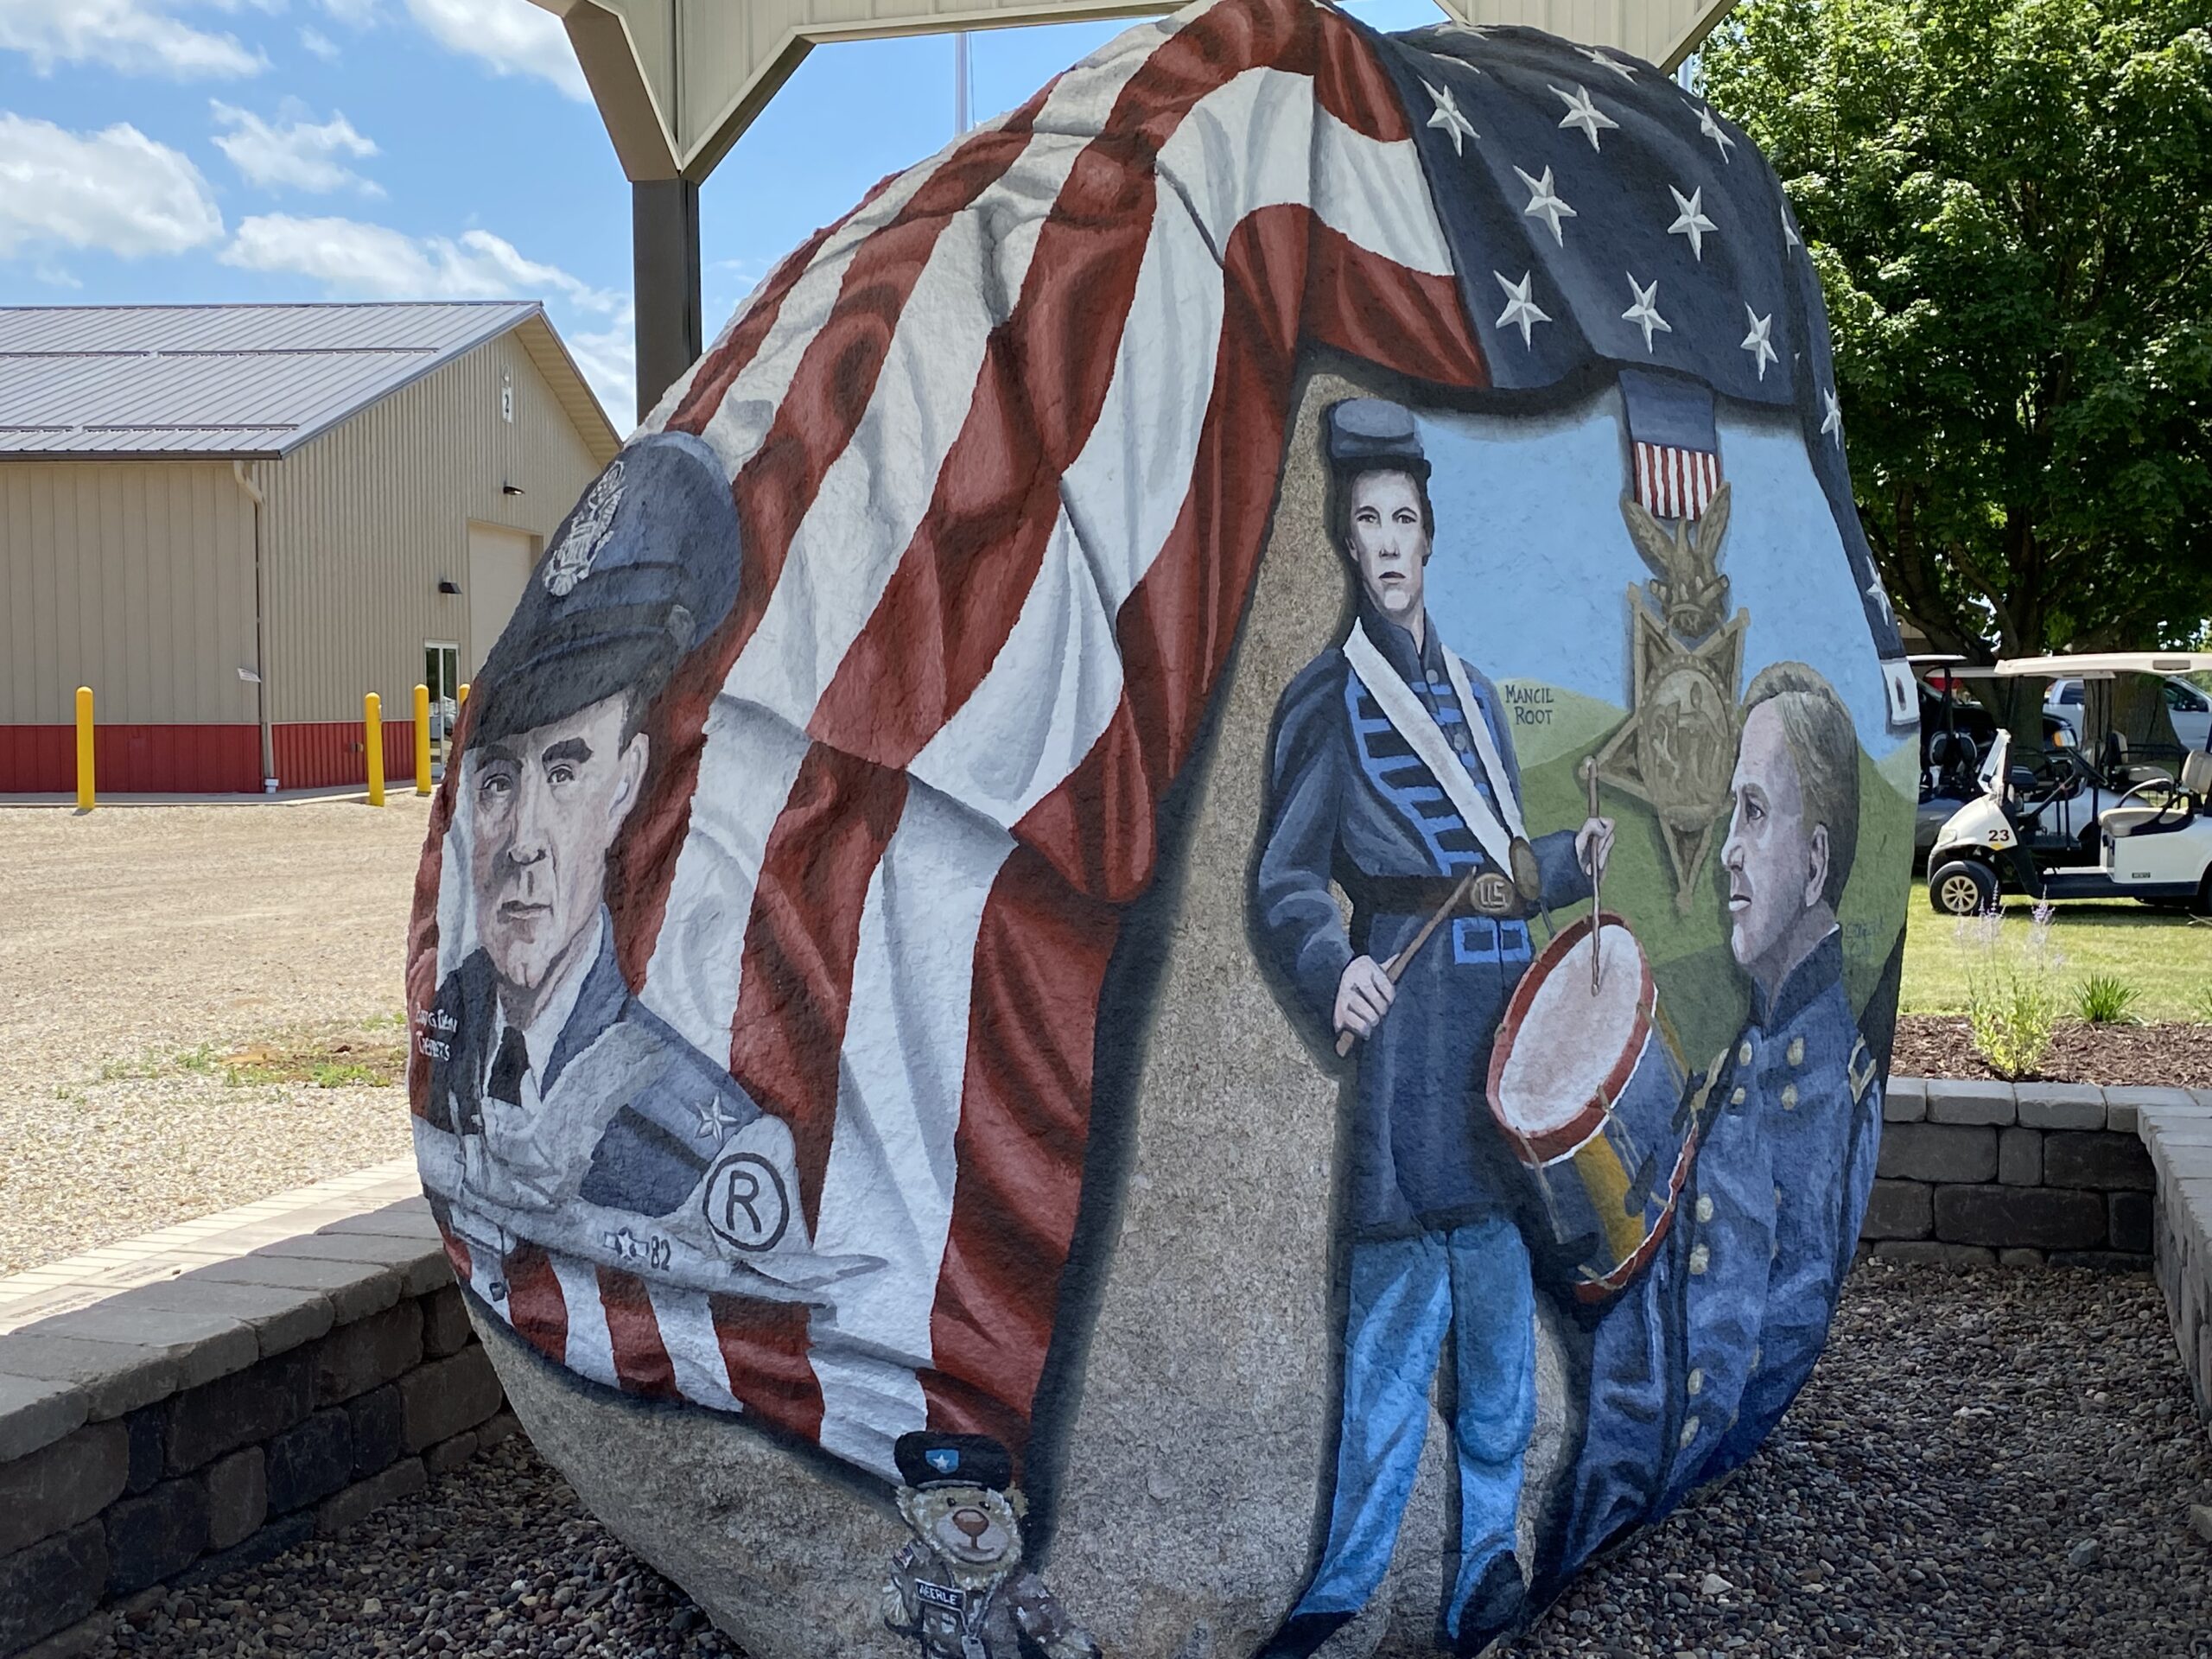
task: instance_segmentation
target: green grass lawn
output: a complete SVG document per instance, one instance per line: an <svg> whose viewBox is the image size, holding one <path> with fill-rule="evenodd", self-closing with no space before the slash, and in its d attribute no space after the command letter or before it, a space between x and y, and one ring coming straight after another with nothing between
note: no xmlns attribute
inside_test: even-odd
<svg viewBox="0 0 2212 1659"><path fill-rule="evenodd" d="M2056 904L2050 937L2061 962L2057 973L2063 988L2065 1017L2073 1017L2074 988L2089 973L2113 973L2139 989L2133 1014L2142 1020L2212 1020L2212 923L2129 902L2067 901ZM1916 883L1909 909L1900 1007L1902 1014L1954 1014L1966 1011L1967 966L1972 948L1959 938L1959 923L1932 912L1922 887ZM2006 898L2005 931L2014 938L2024 937L2029 926L2030 904L2021 898Z"/></svg>

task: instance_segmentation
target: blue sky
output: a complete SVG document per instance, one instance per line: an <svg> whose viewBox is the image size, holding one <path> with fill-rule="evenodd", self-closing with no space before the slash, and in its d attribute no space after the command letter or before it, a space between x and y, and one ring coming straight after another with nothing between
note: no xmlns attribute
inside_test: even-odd
<svg viewBox="0 0 2212 1659"><path fill-rule="evenodd" d="M0 0L0 305L520 296L542 298L615 420L626 430L632 416L629 192L558 22L525 0ZM952 132L952 45L939 36L817 48L702 189L703 289L709 335L776 258L883 175L935 151ZM1116 31L1112 23L980 33L973 37L974 111L980 118L1008 106ZM1348 10L1386 29L1419 26L1441 16L1427 0L1353 0Z"/></svg>

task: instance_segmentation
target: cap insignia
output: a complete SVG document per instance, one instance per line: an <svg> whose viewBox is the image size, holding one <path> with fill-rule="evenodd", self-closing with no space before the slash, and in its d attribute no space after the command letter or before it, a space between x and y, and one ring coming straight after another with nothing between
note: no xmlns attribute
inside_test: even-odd
<svg viewBox="0 0 2212 1659"><path fill-rule="evenodd" d="M624 463L619 457L595 480L567 531L548 560L543 579L545 587L556 597L566 597L590 572L594 560L610 536L613 516L622 500Z"/></svg>

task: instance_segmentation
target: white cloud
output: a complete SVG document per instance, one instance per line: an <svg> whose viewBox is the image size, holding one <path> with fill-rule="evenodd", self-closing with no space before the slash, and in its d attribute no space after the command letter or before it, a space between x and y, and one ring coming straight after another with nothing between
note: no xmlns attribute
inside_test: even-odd
<svg viewBox="0 0 2212 1659"><path fill-rule="evenodd" d="M378 154L376 144L355 130L341 112L334 111L329 122L310 123L299 105L289 100L280 112L280 124L272 124L250 111L219 100L210 100L215 120L230 130L213 140L250 182L266 188L289 187L312 193L326 193L349 185L370 195L382 195L382 188L339 162L337 156L365 157Z"/></svg>
<svg viewBox="0 0 2212 1659"><path fill-rule="evenodd" d="M341 54L340 47L327 36L311 26L300 29L299 37L301 45L311 54L326 61L334 61Z"/></svg>
<svg viewBox="0 0 2212 1659"><path fill-rule="evenodd" d="M579 329L563 334L564 342L617 429L626 433L634 420L636 390L633 316L627 303L605 330Z"/></svg>
<svg viewBox="0 0 2212 1659"><path fill-rule="evenodd" d="M92 63L130 73L157 74L176 79L246 77L259 73L268 64L258 50L250 50L232 35L207 32L179 20L166 0L0 0L0 49L26 53L40 73L49 73L59 64Z"/></svg>
<svg viewBox="0 0 2212 1659"><path fill-rule="evenodd" d="M338 217L306 218L280 213L248 217L219 258L239 268L297 273L367 298L484 298L542 290L601 314L612 314L622 305L621 296L590 286L557 267L531 261L503 238L482 230L467 231L457 238L411 236L387 226Z"/></svg>
<svg viewBox="0 0 2212 1659"><path fill-rule="evenodd" d="M54 245L105 250L127 257L180 251L215 241L223 234L223 221L207 181L188 158L124 124L89 135L74 134L48 122L0 112L0 257L28 246Z"/></svg>
<svg viewBox="0 0 2212 1659"><path fill-rule="evenodd" d="M436 300L540 297L572 320L562 331L578 364L618 425L626 427L634 403L631 307L626 296L590 285L558 267L531 260L507 241L488 232L471 229L456 238L415 237L388 226L340 217L249 216L219 257L223 263L239 268L302 276L321 283L334 297Z"/></svg>
<svg viewBox="0 0 2212 1659"><path fill-rule="evenodd" d="M588 91L564 29L556 16L525 0L406 0L408 12L426 32L449 49L480 59L499 73L541 77L578 101L589 102ZM339 0L339 10L351 10L345 0Z"/></svg>

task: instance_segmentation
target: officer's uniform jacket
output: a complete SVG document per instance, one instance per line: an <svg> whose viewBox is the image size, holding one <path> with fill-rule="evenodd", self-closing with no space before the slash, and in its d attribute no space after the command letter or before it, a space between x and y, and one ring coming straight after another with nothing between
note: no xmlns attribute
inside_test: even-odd
<svg viewBox="0 0 2212 1659"><path fill-rule="evenodd" d="M417 1040L431 1061L426 1109L414 1120L418 1163L439 1218L466 1241L502 1255L519 1239L703 1289L798 1298L870 1263L868 1259L817 1257L809 1248L788 1126L762 1111L725 1068L710 1060L632 995L615 959L612 921L602 914L601 946L547 1058L534 1112L486 1098L495 1019L496 974L485 950L472 952L441 984L433 1008L417 1015Z"/></svg>
<svg viewBox="0 0 2212 1659"><path fill-rule="evenodd" d="M1873 1059L1854 1024L1844 989L1840 937L1833 931L1789 976L1769 1007L1756 990L1753 1016L1734 1043L1694 1084L1703 1139L1669 1235L1647 1275L1608 1310L1594 1332L1585 1443L1573 1478L1566 1560L1579 1560L1629 1523L1664 1515L1694 1488L1743 1463L1761 1443L1811 1372L1854 1249L1873 1176L1882 1103Z"/></svg>
<svg viewBox="0 0 2212 1659"><path fill-rule="evenodd" d="M702 1109L714 1109L730 1129L758 1119L760 1110L724 1068L716 1067L632 996L615 957L612 922L602 915L600 947L538 1080L541 1119L550 1119L564 1072L583 1053L616 1032L630 1061L620 1098L607 1102L588 1144L578 1145L574 1122L538 1124L535 1136L513 1138L490 1153L518 1194L535 1193L548 1205L571 1197L645 1216L665 1215L694 1190L707 1166L699 1131ZM486 952L479 949L464 960L439 988L433 1025L451 1032L447 1058L433 1058L427 1118L433 1128L471 1135L486 1134L486 1088L496 1021L496 974Z"/></svg>
<svg viewBox="0 0 2212 1659"><path fill-rule="evenodd" d="M1264 839L1253 880L1254 944L1288 1007L1317 1047L1334 1043L1333 1008L1341 973L1357 954L1387 963L1471 868L1510 877L1339 646L1321 653L1287 685L1278 704ZM1508 999L1532 957L1528 916L1481 917L1464 906L1430 938L1399 980L1395 1003L1359 1051L1348 1216L1356 1236L1383 1236L1449 1228L1522 1205L1529 1181L1492 1123L1483 1091L1492 1041ZM1426 713L1483 801L1508 824L1518 822L1520 781L1502 699L1486 677L1446 655L1432 622L1418 652L1410 636L1363 601L1357 626ZM1574 858L1573 830L1534 839L1546 906L1588 898L1591 882ZM1482 721L1503 777L1492 777L1468 721ZM1352 913L1347 930L1331 883L1349 895Z"/></svg>
<svg viewBox="0 0 2212 1659"><path fill-rule="evenodd" d="M1018 1659L1034 1652L1051 1659L1098 1659L1099 1649L1065 1612L1036 1573L1019 1566L1002 1577L975 1588L960 1585L932 1550L913 1539L897 1554L884 1599L885 1622L895 1633L915 1637L922 1659Z"/></svg>

